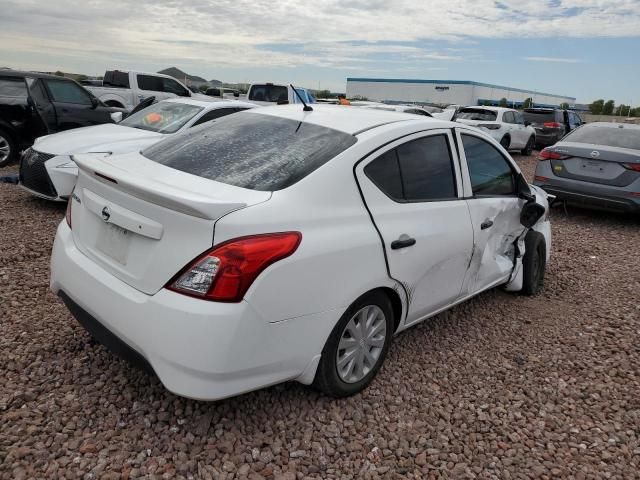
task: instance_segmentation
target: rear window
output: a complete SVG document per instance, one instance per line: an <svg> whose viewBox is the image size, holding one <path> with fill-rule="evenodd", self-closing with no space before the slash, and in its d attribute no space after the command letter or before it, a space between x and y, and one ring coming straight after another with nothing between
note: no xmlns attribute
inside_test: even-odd
<svg viewBox="0 0 640 480"><path fill-rule="evenodd" d="M0 96L9 97L28 97L27 93L26 86L25 82L23 78L8 78L0 78Z"/></svg>
<svg viewBox="0 0 640 480"><path fill-rule="evenodd" d="M128 72L112 71L106 71L103 81L103 85L106 86L116 87L123 88L130 88L129 76Z"/></svg>
<svg viewBox="0 0 640 480"><path fill-rule="evenodd" d="M465 108L460 110L456 116L457 119L462 119L482 121L495 121L497 118L497 112L492 110L478 109L469 108Z"/></svg>
<svg viewBox="0 0 640 480"><path fill-rule="evenodd" d="M268 85L252 85L248 99L254 101L277 102L284 102L288 101L288 90L286 86L272 85Z"/></svg>
<svg viewBox="0 0 640 480"><path fill-rule="evenodd" d="M562 142L568 142L583 143L631 149L640 150L640 128L618 127L606 127L588 124L573 131L564 138Z"/></svg>
<svg viewBox="0 0 640 480"><path fill-rule="evenodd" d="M261 191L274 191L286 188L294 184L354 144L357 140L354 136L322 126L272 116L245 112L227 116L188 130L151 146L142 152L145 157L172 168L215 181L244 188Z"/></svg>
<svg viewBox="0 0 640 480"><path fill-rule="evenodd" d="M556 122L560 118L559 114L557 117L554 111L530 111L524 110L523 115L525 120L533 124L541 124L547 122Z"/></svg>

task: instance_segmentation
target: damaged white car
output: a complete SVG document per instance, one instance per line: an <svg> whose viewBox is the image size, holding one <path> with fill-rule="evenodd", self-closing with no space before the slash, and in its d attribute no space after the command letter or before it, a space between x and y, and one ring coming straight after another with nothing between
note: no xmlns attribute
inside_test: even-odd
<svg viewBox="0 0 640 480"><path fill-rule="evenodd" d="M528 184L510 155L494 139L472 127L411 114L320 105L291 105L251 110L222 118L163 141L140 152L103 158L78 154L79 179L68 206L67 217L59 226L52 254L51 287L85 328L114 351L153 370L168 389L180 395L200 399L219 399L288 380L310 384L333 396L352 395L366 387L379 370L395 334L496 285L533 295L541 287L551 246L547 193Z"/></svg>

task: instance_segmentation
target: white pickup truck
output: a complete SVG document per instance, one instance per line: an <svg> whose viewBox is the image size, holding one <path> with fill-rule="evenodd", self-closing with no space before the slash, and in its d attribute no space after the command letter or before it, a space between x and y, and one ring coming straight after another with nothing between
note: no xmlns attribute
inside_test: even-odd
<svg viewBox="0 0 640 480"><path fill-rule="evenodd" d="M113 70L106 72L101 86L85 86L89 90L105 104L109 106L131 109L147 97L154 96L158 101L176 97L190 97L194 96L185 85L172 77L163 74Z"/></svg>
<svg viewBox="0 0 640 480"><path fill-rule="evenodd" d="M305 103L316 103L316 100L309 90L297 86L294 91L290 85L267 83L262 83L258 84L252 84L249 89L247 95L247 100L260 105L287 104L302 103L295 91L301 96Z"/></svg>

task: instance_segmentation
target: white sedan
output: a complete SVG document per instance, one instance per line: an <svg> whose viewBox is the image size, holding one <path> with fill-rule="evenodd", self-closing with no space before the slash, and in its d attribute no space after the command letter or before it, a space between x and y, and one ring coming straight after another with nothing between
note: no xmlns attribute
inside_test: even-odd
<svg viewBox="0 0 640 480"><path fill-rule="evenodd" d="M507 108L477 106L479 107L465 107L460 109L455 117L456 121L465 124L475 126L482 129L501 144L506 150L519 150L524 155L531 155L535 145L535 141L536 131L524 118L522 114L516 110Z"/></svg>
<svg viewBox="0 0 640 480"><path fill-rule="evenodd" d="M39 197L56 201L67 201L75 185L78 170L71 156L75 154L93 152L108 155L138 151L171 135L219 117L256 107L253 103L236 101L196 100L188 98L177 98L162 101L133 112L130 116L116 124L105 124L70 130L38 138L32 148L25 151L21 158L19 181L22 188Z"/></svg>
<svg viewBox="0 0 640 480"><path fill-rule="evenodd" d="M125 357L152 369L171 392L197 399L220 399L288 380L311 384L333 396L348 396L365 388L380 369L394 334L494 286L533 295L541 287L551 247L547 194L526 182L516 163L495 140L472 127L411 114L320 105L307 112L298 104L249 110L182 133L138 152L104 158L78 154L79 177L65 217L58 228L51 259L51 287L93 337Z"/></svg>

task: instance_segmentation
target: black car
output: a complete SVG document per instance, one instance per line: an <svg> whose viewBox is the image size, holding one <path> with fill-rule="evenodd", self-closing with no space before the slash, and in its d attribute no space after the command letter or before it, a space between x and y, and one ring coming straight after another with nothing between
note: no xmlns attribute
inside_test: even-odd
<svg viewBox="0 0 640 480"><path fill-rule="evenodd" d="M113 123L112 113L125 110L106 106L73 79L37 73L8 70L0 70L0 166L6 165L17 158L19 152L30 146L36 137L74 128L106 123Z"/></svg>
<svg viewBox="0 0 640 480"><path fill-rule="evenodd" d="M523 112L524 119L529 122L536 129L536 147L544 147L552 145L559 141L567 134L584 123L578 114L572 111L568 110L549 108L526 108Z"/></svg>

